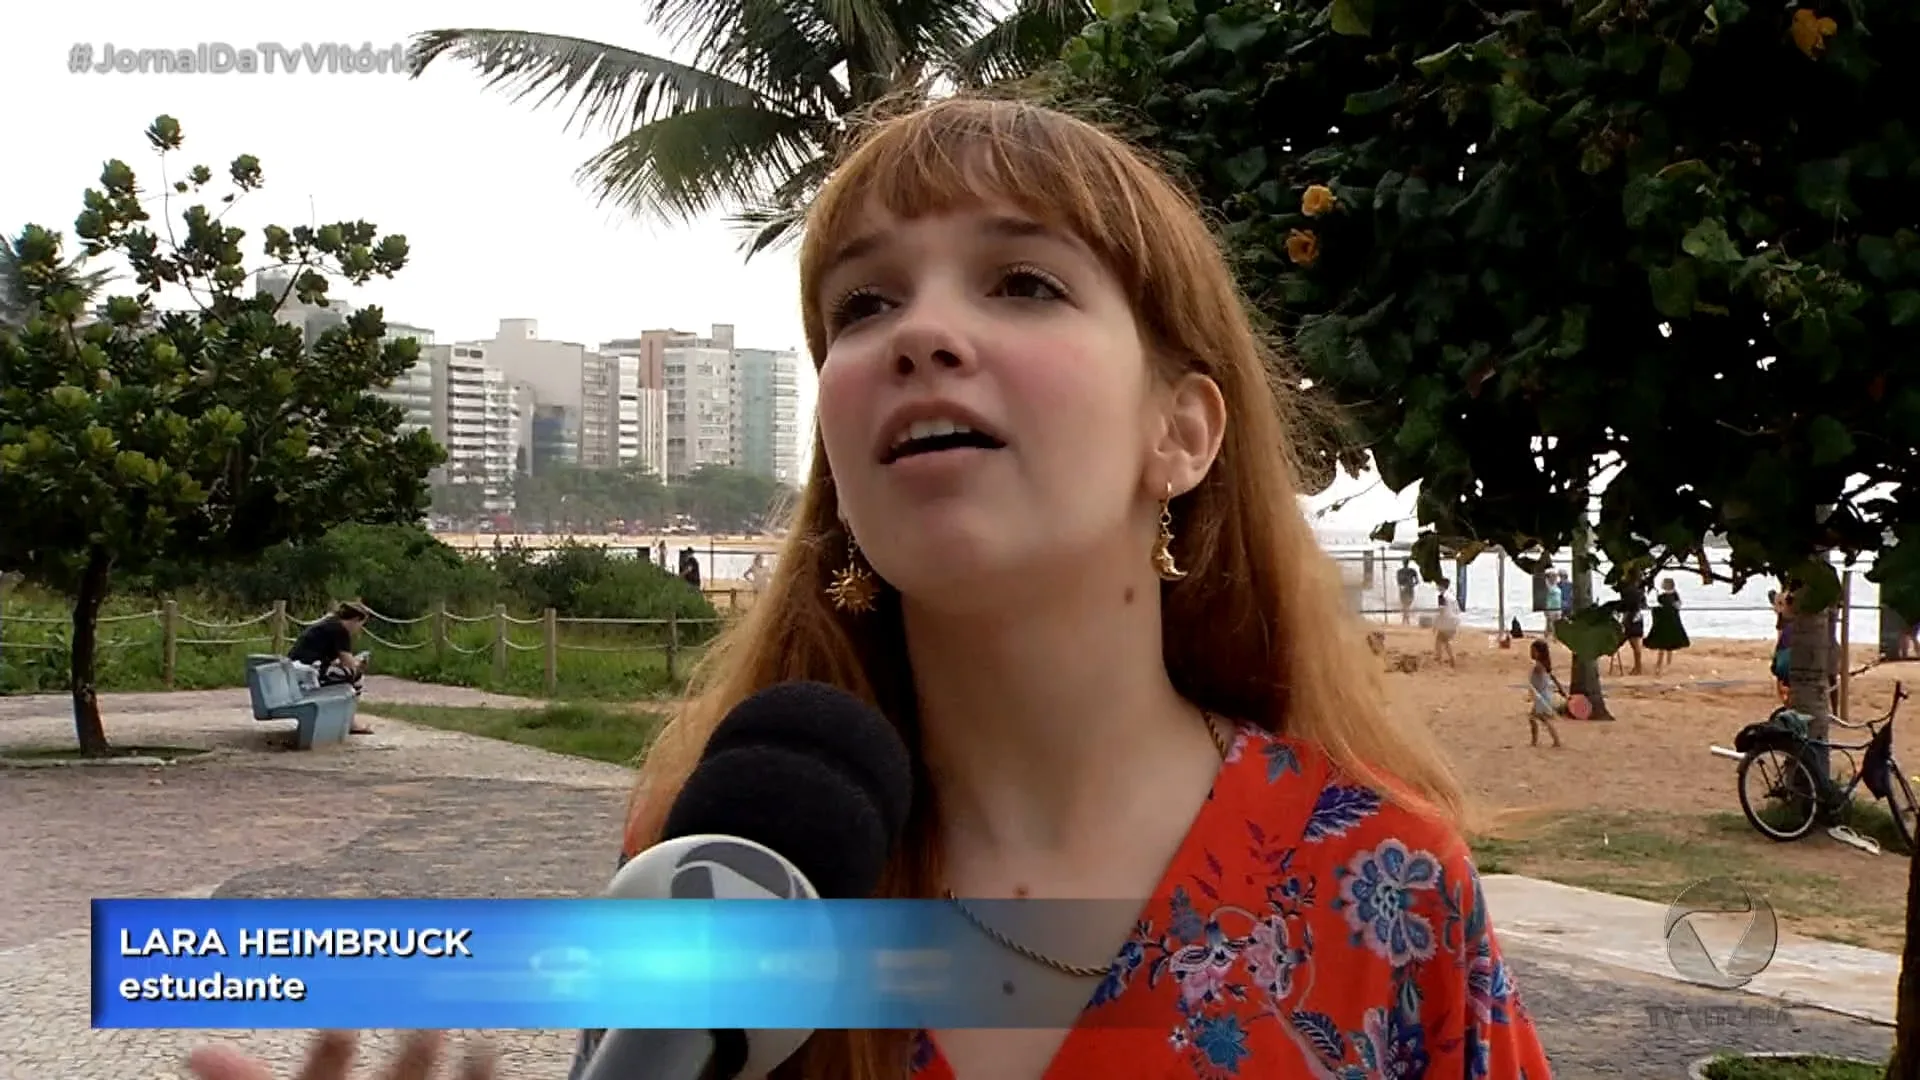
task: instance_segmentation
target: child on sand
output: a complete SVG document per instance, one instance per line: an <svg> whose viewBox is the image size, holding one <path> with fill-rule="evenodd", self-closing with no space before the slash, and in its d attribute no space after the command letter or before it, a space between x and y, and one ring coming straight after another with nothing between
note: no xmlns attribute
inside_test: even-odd
<svg viewBox="0 0 1920 1080"><path fill-rule="evenodd" d="M1559 748L1562 744L1553 720L1555 708L1550 692L1566 694L1553 671L1550 646L1545 639L1534 639L1530 648L1533 664L1529 679L1531 745L1538 747L1540 729L1543 724L1552 738L1552 747Z"/></svg>
<svg viewBox="0 0 1920 1080"><path fill-rule="evenodd" d="M1444 662L1450 667L1456 666L1451 644L1459 628L1459 614L1447 591L1447 583L1442 581L1433 625L1435 632L1434 658L1436 662Z"/></svg>

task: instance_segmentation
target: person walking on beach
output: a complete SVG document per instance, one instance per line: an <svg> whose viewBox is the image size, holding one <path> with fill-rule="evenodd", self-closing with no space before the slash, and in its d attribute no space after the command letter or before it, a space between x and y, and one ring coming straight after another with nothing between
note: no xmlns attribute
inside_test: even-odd
<svg viewBox="0 0 1920 1080"><path fill-rule="evenodd" d="M1415 600L1415 593L1419 580L1419 573L1412 565L1411 558L1403 559L1403 563L1396 575L1403 625L1411 625L1412 619L1411 613Z"/></svg>
<svg viewBox="0 0 1920 1080"><path fill-rule="evenodd" d="M1566 692L1553 672L1550 643L1543 639L1535 639L1530 646L1532 665L1529 682L1531 746L1538 747L1540 730L1543 724L1551 737L1553 748L1560 748L1562 743L1554 724L1555 706L1551 693L1557 693L1564 697Z"/></svg>
<svg viewBox="0 0 1920 1080"><path fill-rule="evenodd" d="M1646 647L1654 651L1656 658L1655 673L1659 673L1671 663L1673 652L1688 648L1691 642L1680 616L1681 601L1674 581L1671 577L1663 579L1652 615L1652 625L1645 642Z"/></svg>
<svg viewBox="0 0 1920 1080"><path fill-rule="evenodd" d="M1443 580L1439 583L1439 596L1433 624L1435 632L1434 658L1436 662L1443 662L1450 667L1456 666L1452 645L1460 624L1459 613L1448 593L1449 583Z"/></svg>

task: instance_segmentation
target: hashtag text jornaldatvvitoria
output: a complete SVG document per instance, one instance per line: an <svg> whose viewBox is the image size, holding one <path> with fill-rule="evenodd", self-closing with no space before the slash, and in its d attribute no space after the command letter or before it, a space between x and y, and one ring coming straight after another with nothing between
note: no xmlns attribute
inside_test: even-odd
<svg viewBox="0 0 1920 1080"><path fill-rule="evenodd" d="M288 45L271 41L244 47L222 42L205 42L177 48L126 48L107 42L97 48L92 43L74 43L69 52L69 72L77 74L406 74L410 71L408 49L400 44L383 47L332 42L314 42Z"/></svg>

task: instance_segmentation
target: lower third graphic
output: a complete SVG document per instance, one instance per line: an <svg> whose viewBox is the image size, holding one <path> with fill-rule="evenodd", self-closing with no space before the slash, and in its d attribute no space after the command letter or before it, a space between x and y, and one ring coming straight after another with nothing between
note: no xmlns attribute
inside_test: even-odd
<svg viewBox="0 0 1920 1080"><path fill-rule="evenodd" d="M1744 986L1768 967L1778 946L1778 920L1770 904L1738 884L1722 879L1708 879L1691 884L1667 910L1664 933L1669 961L1678 974L1690 981L1719 989L1736 989ZM1731 924L1736 920L1731 917L1744 917L1744 927L1729 952L1724 945L1712 946L1701 936L1699 922ZM1712 938L1724 940L1724 934L1711 934Z"/></svg>

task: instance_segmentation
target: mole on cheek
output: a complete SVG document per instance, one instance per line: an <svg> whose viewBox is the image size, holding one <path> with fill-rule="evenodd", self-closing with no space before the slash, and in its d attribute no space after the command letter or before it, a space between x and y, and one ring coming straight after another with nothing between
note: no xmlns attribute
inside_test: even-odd
<svg viewBox="0 0 1920 1080"><path fill-rule="evenodd" d="M1133 587L1128 587L1124 590L1123 599L1123 603L1129 605L1135 601L1135 593Z"/></svg>

